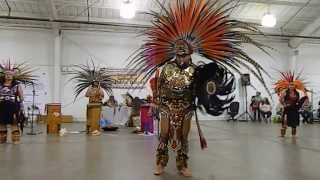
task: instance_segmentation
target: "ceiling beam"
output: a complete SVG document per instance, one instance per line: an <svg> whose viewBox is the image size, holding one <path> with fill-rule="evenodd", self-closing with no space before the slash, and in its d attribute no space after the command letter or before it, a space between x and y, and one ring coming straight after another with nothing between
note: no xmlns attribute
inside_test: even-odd
<svg viewBox="0 0 320 180"><path fill-rule="evenodd" d="M298 35L299 36L310 36L317 32L319 30L320 26L320 17L319 17L316 19L302 30ZM289 41L289 47L295 49L297 48L303 43L304 39L300 38L291 38Z"/></svg>
<svg viewBox="0 0 320 180"><path fill-rule="evenodd" d="M34 4L41 3L41 1L33 0L7 0L10 2L23 3Z"/></svg>
<svg viewBox="0 0 320 180"><path fill-rule="evenodd" d="M74 7L87 7L86 10L88 7L88 3L83 1L83 2L72 3L72 2L65 3L61 3L61 1L58 1L57 5L60 5L58 9L57 8L57 12L59 12L65 9L65 8L73 6ZM89 2L90 9L91 8L101 8L103 6L104 2L105 1L99 0L94 1L96 2Z"/></svg>
<svg viewBox="0 0 320 180"><path fill-rule="evenodd" d="M282 25L280 29L283 29L294 20L297 18L300 13L304 11L307 6L308 8L309 3L310 5L311 0L308 0L305 4L305 5L300 8L299 9L294 15L290 17L288 21Z"/></svg>
<svg viewBox="0 0 320 180"><path fill-rule="evenodd" d="M257 3L264 4L279 5L288 6L301 7L305 6L306 3L304 2L294 2L282 0L242 0L239 2L244 3ZM310 3L308 7L320 8L320 3Z"/></svg>
<svg viewBox="0 0 320 180"><path fill-rule="evenodd" d="M51 20L55 20L58 19L57 11L56 7L54 3L54 0L47 0L48 2L48 4L51 16Z"/></svg>
<svg viewBox="0 0 320 180"><path fill-rule="evenodd" d="M37 22L35 25L39 27L40 26L39 22L44 22L43 26L47 28L49 27L44 23L50 23L48 22L55 23L61 23L61 27L67 28L71 28L72 30L73 25L78 25L73 28L80 28L79 24L88 25L96 25L101 27L102 29L106 30L109 28L103 28L103 26L123 28L143 29L148 28L151 26L146 24L144 25L138 23L138 22L130 24L124 22L118 23L120 22L111 22L113 21L106 22L94 21L99 19L93 19L93 21L88 22L89 21L81 20L73 20L61 19L57 19L52 22L49 18L42 18L44 17L38 18L19 17L7 16L0 16L0 27L2 23L3 24L9 24L11 22L12 24L16 24L21 26L26 25L26 27L31 26L31 24L30 23L24 24L18 24L19 21L9 21L12 20L17 20L26 21ZM247 34L252 36L269 37L285 39L291 38L295 39L296 38L301 39L316 40L320 40L320 37L313 36L309 35L310 36L302 35L294 35L272 34L263 34L265 35L257 34ZM2 19L5 20L4 23L1 22ZM90 26L89 28L96 28L91 26ZM320 22L320 17L319 20Z"/></svg>
<svg viewBox="0 0 320 180"><path fill-rule="evenodd" d="M61 23L78 24L97 25L105 26L124 27L138 28L141 29L148 28L151 26L149 25L135 24L112 22L101 22L89 21L91 22L80 20L73 20L57 19L52 21L48 18L44 18L42 17L38 18L30 17L25 17L7 16L1 16L0 14L0 19L15 20L31 21L40 22L48 22Z"/></svg>
<svg viewBox="0 0 320 180"><path fill-rule="evenodd" d="M232 19L234 19L246 22L251 22L260 24L261 23L261 19L258 17L254 17L250 18L246 17L235 16L231 16ZM299 17L294 20L297 22L301 22L312 23L313 21L312 19L306 18L299 18ZM279 24L283 24L287 22L288 21L282 20L281 19L277 21L278 23Z"/></svg>
<svg viewBox="0 0 320 180"><path fill-rule="evenodd" d="M9 4L7 0L5 0L5 2L8 8L8 16L12 15L11 14L11 6Z"/></svg>
<svg viewBox="0 0 320 180"><path fill-rule="evenodd" d="M279 5L290 6L301 7L305 5L305 2L294 2L286 0L240 0L240 3L253 3L268 4ZM57 1L57 4L58 2L60 6L62 2L63 4L64 5L68 5L66 6L77 4L83 6L87 5L85 1L70 1L66 2L62 1ZM42 0L41 1L35 0L8 0L11 2L29 3L33 3L33 4L41 2ZM310 3L309 7L320 7L320 3Z"/></svg>

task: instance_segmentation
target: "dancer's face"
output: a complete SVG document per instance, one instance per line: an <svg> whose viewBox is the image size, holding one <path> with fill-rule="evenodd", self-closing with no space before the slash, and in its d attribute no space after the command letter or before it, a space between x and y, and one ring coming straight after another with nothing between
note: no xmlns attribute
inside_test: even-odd
<svg viewBox="0 0 320 180"><path fill-rule="evenodd" d="M5 77L4 77L6 81L12 81L13 79L13 73L8 71L9 72L5 72Z"/></svg>
<svg viewBox="0 0 320 180"><path fill-rule="evenodd" d="M95 87L99 87L99 82L93 82L93 85L91 86Z"/></svg>
<svg viewBox="0 0 320 180"><path fill-rule="evenodd" d="M192 53L190 48L186 42L182 40L180 40L176 42L175 47L175 52L177 56L183 56L190 55Z"/></svg>
<svg viewBox="0 0 320 180"><path fill-rule="evenodd" d="M292 83L290 83L289 86L289 90L291 91L295 90L295 85Z"/></svg>

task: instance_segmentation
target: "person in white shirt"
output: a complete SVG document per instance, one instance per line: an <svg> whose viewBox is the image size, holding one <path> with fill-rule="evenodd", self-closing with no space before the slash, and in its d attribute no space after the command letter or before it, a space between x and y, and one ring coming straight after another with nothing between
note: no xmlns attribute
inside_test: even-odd
<svg viewBox="0 0 320 180"><path fill-rule="evenodd" d="M260 103L259 107L259 111L260 109L262 119L267 123L270 121L271 123L272 108L268 99L269 98L264 98L264 100Z"/></svg>

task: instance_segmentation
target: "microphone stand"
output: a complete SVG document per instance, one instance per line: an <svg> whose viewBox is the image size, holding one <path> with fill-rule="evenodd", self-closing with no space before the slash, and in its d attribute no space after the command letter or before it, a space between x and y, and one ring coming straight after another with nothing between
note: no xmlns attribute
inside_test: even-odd
<svg viewBox="0 0 320 180"><path fill-rule="evenodd" d="M244 89L245 97L245 110L242 114L238 115L239 116L235 119L241 118L239 117L244 117L244 119L240 119L239 121L243 121L248 122L249 120L250 119L252 122L254 119L251 115L248 110L248 96L247 89L247 85L243 85ZM253 87L252 85L251 87ZM247 118L249 117L249 119Z"/></svg>
<svg viewBox="0 0 320 180"><path fill-rule="evenodd" d="M34 117L35 101L35 89L34 82L32 82L32 88L33 86L32 95L32 102L31 117L31 128L29 133L26 134L30 135L36 135L36 133L34 131Z"/></svg>

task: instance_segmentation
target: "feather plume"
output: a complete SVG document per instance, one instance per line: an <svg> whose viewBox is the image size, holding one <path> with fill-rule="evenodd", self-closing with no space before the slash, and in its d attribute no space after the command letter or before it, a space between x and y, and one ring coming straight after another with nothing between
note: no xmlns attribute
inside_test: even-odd
<svg viewBox="0 0 320 180"><path fill-rule="evenodd" d="M275 83L275 91L279 96L283 92L289 88L289 84L292 83L293 83L296 89L302 91L302 92L306 92L307 91L306 87L306 83L305 82L301 77L301 73L297 73L290 71L286 72L280 72L280 76L281 76L279 80Z"/></svg>
<svg viewBox="0 0 320 180"><path fill-rule="evenodd" d="M33 75L33 73L35 70L34 68L30 67L30 65L29 64L25 62L18 64L12 63L9 59L1 64L0 65L0 79L3 79L6 71L10 71L13 72L14 78L14 80L18 81L27 86L31 85L35 83L37 79L37 76Z"/></svg>
<svg viewBox="0 0 320 180"><path fill-rule="evenodd" d="M74 65L74 69L73 70L70 74L74 76L70 80L75 81L76 85L75 86L75 91L74 93L75 97L75 101L77 98L82 92L93 84L93 82L97 82L99 83L101 88L109 95L113 94L112 93L112 85L114 81L107 70L105 68L101 68L98 66L94 64L93 60L91 60L91 64L90 65L88 61L85 65L78 64L80 65Z"/></svg>
<svg viewBox="0 0 320 180"><path fill-rule="evenodd" d="M270 94L271 94L267 87L263 76L268 74L260 65L245 52L241 49L241 45L245 43L251 44L266 53L269 54L266 50L266 46L256 41L249 37L248 33L262 34L258 29L256 24L238 21L230 19L229 13L235 7L231 5L232 0L220 5L219 0L210 1L208 0L172 0L167 8L158 0L155 1L160 5L162 14L155 12L149 12L150 15L153 16L152 27L142 32L147 38L143 45L129 57L129 68L138 70L135 72L141 75L143 80L147 81L157 69L175 58L175 52L174 47L177 40L183 40L187 42L194 52L215 62L238 72L243 67L249 70L263 85Z"/></svg>

